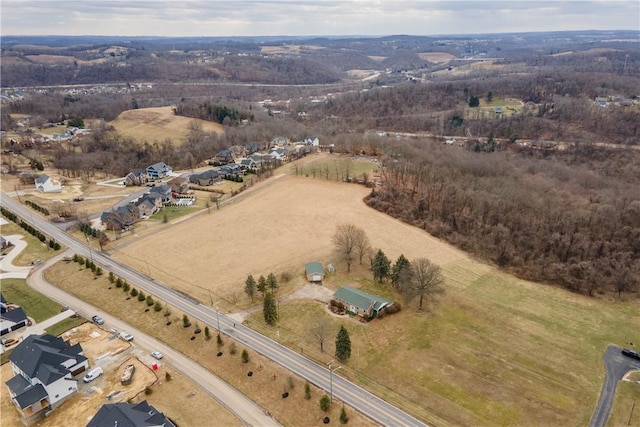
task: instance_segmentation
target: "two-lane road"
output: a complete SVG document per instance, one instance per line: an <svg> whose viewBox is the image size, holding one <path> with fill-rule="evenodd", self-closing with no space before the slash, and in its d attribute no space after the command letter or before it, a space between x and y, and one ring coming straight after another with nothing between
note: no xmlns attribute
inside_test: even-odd
<svg viewBox="0 0 640 427"><path fill-rule="evenodd" d="M234 320L225 316L189 297L120 263L97 251L92 251L83 243L63 232L37 215L33 215L29 210L3 193L0 196L1 204L46 234L56 239L76 253L87 258L91 257L95 263L148 293L175 307L179 310L205 324L217 326L219 320L221 330L253 350L265 356L312 383L325 390L330 391L330 370L314 362L268 338L240 324L235 325ZM333 375L333 383L332 388L334 396L379 423L388 426L425 426L426 424L362 388L337 375Z"/></svg>

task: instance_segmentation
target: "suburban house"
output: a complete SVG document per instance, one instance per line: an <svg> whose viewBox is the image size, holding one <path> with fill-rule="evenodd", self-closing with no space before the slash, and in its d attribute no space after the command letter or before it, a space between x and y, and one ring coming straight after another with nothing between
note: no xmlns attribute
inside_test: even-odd
<svg viewBox="0 0 640 427"><path fill-rule="evenodd" d="M112 426L121 427L175 427L174 423L145 400L139 403L127 403L123 402L111 404L104 404L87 424L87 427L114 427Z"/></svg>
<svg viewBox="0 0 640 427"><path fill-rule="evenodd" d="M163 184L157 185L154 186L150 188L150 194L155 194L159 195L162 199L162 204L167 204L171 202L172 195L170 186L164 183Z"/></svg>
<svg viewBox="0 0 640 427"><path fill-rule="evenodd" d="M147 196L143 196L134 203L139 212L140 218L147 218L151 216L157 212L160 208L156 205L155 200L160 201L160 207L162 207L161 197L156 197L152 198Z"/></svg>
<svg viewBox="0 0 640 427"><path fill-rule="evenodd" d="M333 296L334 299L343 305L346 311L354 315L357 315L365 319L372 319L376 317L394 303L378 296L370 294L355 288L347 286L342 286L336 290Z"/></svg>
<svg viewBox="0 0 640 427"><path fill-rule="evenodd" d="M238 164L232 163L234 164L229 164L222 166L221 165L218 169L219 173L224 176L229 175L236 176L245 174L240 164Z"/></svg>
<svg viewBox="0 0 640 427"><path fill-rule="evenodd" d="M595 104L598 106L603 107L607 107L608 101L609 100L605 97L596 97L595 100Z"/></svg>
<svg viewBox="0 0 640 427"><path fill-rule="evenodd" d="M228 163L233 161L233 153L229 150L222 150L215 155L214 160L215 162L222 163Z"/></svg>
<svg viewBox="0 0 640 427"><path fill-rule="evenodd" d="M37 191L46 193L57 192L62 191L62 184L57 180L52 178L45 174L35 177L35 186Z"/></svg>
<svg viewBox="0 0 640 427"><path fill-rule="evenodd" d="M186 178L180 177L176 177L167 182L170 188L173 193L182 194L187 193L189 189L189 182Z"/></svg>
<svg viewBox="0 0 640 427"><path fill-rule="evenodd" d="M138 208L132 204L127 204L127 205L108 211L104 211L101 216L101 223L109 230L113 230L120 231L131 226L140 219L140 214Z"/></svg>
<svg viewBox="0 0 640 427"><path fill-rule="evenodd" d="M277 136L279 137L276 137L271 141L269 146L272 147L274 146L283 147L289 144L290 143L290 139L286 137L282 136Z"/></svg>
<svg viewBox="0 0 640 427"><path fill-rule="evenodd" d="M309 282L322 282L324 275L324 270L321 262L309 262L305 264L305 270L308 283Z"/></svg>
<svg viewBox="0 0 640 427"><path fill-rule="evenodd" d="M269 154L273 159L277 161L284 162L286 159L286 152L284 148L273 148L269 153Z"/></svg>
<svg viewBox="0 0 640 427"><path fill-rule="evenodd" d="M240 161L240 167L244 169L246 171L255 171L259 169L259 163L254 160L255 159L249 158L245 158Z"/></svg>
<svg viewBox="0 0 640 427"><path fill-rule="evenodd" d="M192 183L202 186L208 186L212 185L217 182L220 182L222 179L219 172L215 169L210 169L199 173L190 175L189 180Z"/></svg>
<svg viewBox="0 0 640 427"><path fill-rule="evenodd" d="M88 369L88 359L84 356L82 347L78 344L72 346L61 338L48 334L41 335L30 335L15 347L9 358L13 372L15 376L6 382L11 400L19 411L26 425L45 415L56 408L66 399L78 391L77 381L74 377Z"/></svg>
<svg viewBox="0 0 640 427"><path fill-rule="evenodd" d="M229 150L232 154L233 159L244 157L246 155L247 151L246 147L239 145L236 145L229 147Z"/></svg>
<svg viewBox="0 0 640 427"><path fill-rule="evenodd" d="M258 152L260 149L260 147L258 143L256 142L248 142L246 145L247 154L252 154Z"/></svg>
<svg viewBox="0 0 640 427"><path fill-rule="evenodd" d="M27 316L21 307L19 307L8 304L3 295L0 292L0 335L4 335L26 326L28 322Z"/></svg>
<svg viewBox="0 0 640 427"><path fill-rule="evenodd" d="M138 169L133 171L126 175L124 181L126 186L139 186L145 184L147 181L147 177L146 172L140 169Z"/></svg>
<svg viewBox="0 0 640 427"><path fill-rule="evenodd" d="M147 167L146 172L148 178L154 180L163 178L167 176L172 172L172 168L164 163L160 162Z"/></svg>
<svg viewBox="0 0 640 427"><path fill-rule="evenodd" d="M302 141L305 145L309 145L314 147L318 147L319 145L319 139L316 137L307 137L302 140Z"/></svg>

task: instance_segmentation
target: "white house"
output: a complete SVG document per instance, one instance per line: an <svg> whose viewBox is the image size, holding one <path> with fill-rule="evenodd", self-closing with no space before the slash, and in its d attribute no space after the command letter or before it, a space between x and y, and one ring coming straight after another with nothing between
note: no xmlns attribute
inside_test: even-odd
<svg viewBox="0 0 640 427"><path fill-rule="evenodd" d="M57 192L62 191L62 186L61 182L53 178L52 178L45 174L38 176L34 181L36 189L37 191L46 193Z"/></svg>
<svg viewBox="0 0 640 427"><path fill-rule="evenodd" d="M49 334L42 335L30 335L15 347L9 358L14 376L5 383L8 389L10 398L20 413L25 424L29 424L43 416L59 406L62 402L78 390L76 377L88 368L88 360L83 354L83 350L80 344L72 345L60 338Z"/></svg>

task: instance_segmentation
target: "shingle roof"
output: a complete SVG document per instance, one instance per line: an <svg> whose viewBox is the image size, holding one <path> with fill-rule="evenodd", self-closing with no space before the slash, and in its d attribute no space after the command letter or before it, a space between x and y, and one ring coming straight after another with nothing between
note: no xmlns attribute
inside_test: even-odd
<svg viewBox="0 0 640 427"><path fill-rule="evenodd" d="M15 397L16 401L22 410L41 400L47 397L48 395L43 385L38 383Z"/></svg>
<svg viewBox="0 0 640 427"><path fill-rule="evenodd" d="M38 184L42 184L46 183L49 179L50 178L48 175L44 174L39 176L35 179L35 183Z"/></svg>
<svg viewBox="0 0 640 427"><path fill-rule="evenodd" d="M113 427L115 424L119 427L133 427L162 426L171 427L175 425L160 412L145 401L143 401L137 404L119 403L103 405L89 422L86 427Z"/></svg>
<svg viewBox="0 0 640 427"><path fill-rule="evenodd" d="M379 296L370 294L367 293L355 288L347 286L342 286L334 294L335 298L345 301L363 310L368 310L372 302L374 310L378 310L385 305L390 305L393 303Z"/></svg>
<svg viewBox="0 0 640 427"><path fill-rule="evenodd" d="M25 313L21 307L18 307L11 310L4 311L4 307L1 314L1 318L12 322L17 323L21 322L27 319L27 317Z"/></svg>
<svg viewBox="0 0 640 427"><path fill-rule="evenodd" d="M80 345L71 346L61 338L48 334L39 335L31 335L24 339L13 351L8 359L30 378L38 378L43 384L48 385L61 377L66 375L70 371L62 364L71 359L75 359L74 366L86 360L85 356L81 355L82 349Z"/></svg>

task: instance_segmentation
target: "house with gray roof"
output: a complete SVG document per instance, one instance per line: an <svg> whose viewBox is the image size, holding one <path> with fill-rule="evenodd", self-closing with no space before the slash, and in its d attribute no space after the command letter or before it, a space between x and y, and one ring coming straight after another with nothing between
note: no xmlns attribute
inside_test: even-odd
<svg viewBox="0 0 640 427"><path fill-rule="evenodd" d="M336 290L333 296L335 300L342 304L346 311L353 315L356 315L368 320L376 317L394 303L379 296L367 293L356 288L346 286L342 286Z"/></svg>
<svg viewBox="0 0 640 427"><path fill-rule="evenodd" d="M32 423L55 409L78 390L76 377L89 368L88 359L84 356L82 347L78 344L72 345L60 338L49 334L30 335L15 347L9 358L14 376L5 383L8 389L11 401L17 408L25 424Z"/></svg>
<svg viewBox="0 0 640 427"><path fill-rule="evenodd" d="M126 186L138 186L147 183L147 176L146 172L140 169L136 169L126 175L124 181Z"/></svg>
<svg viewBox="0 0 640 427"><path fill-rule="evenodd" d="M134 204L131 203L108 211L104 211L101 215L101 223L109 230L113 230L120 231L133 225L140 220L140 213L138 209Z"/></svg>
<svg viewBox="0 0 640 427"><path fill-rule="evenodd" d="M36 177L34 181L36 190L45 193L58 192L62 191L62 186L61 182L45 174Z"/></svg>
<svg viewBox="0 0 640 427"><path fill-rule="evenodd" d="M159 195L162 199L162 204L167 204L171 202L172 196L171 187L167 184L163 183L163 184L156 185L150 188L149 194L155 194Z"/></svg>
<svg viewBox="0 0 640 427"><path fill-rule="evenodd" d="M0 335L4 335L26 326L28 322L27 316L21 307L8 304L1 292L0 295Z"/></svg>
<svg viewBox="0 0 640 427"><path fill-rule="evenodd" d="M158 162L158 163L148 166L146 170L146 173L149 179L160 179L165 177L171 174L172 168L163 162Z"/></svg>
<svg viewBox="0 0 640 427"><path fill-rule="evenodd" d="M217 169L210 169L199 173L193 174L189 176L189 182L202 186L208 186L212 185L217 182L219 182L223 179Z"/></svg>
<svg viewBox="0 0 640 427"><path fill-rule="evenodd" d="M175 427L175 424L168 418L145 400L139 403L124 403L104 404L89 422L86 427Z"/></svg>

